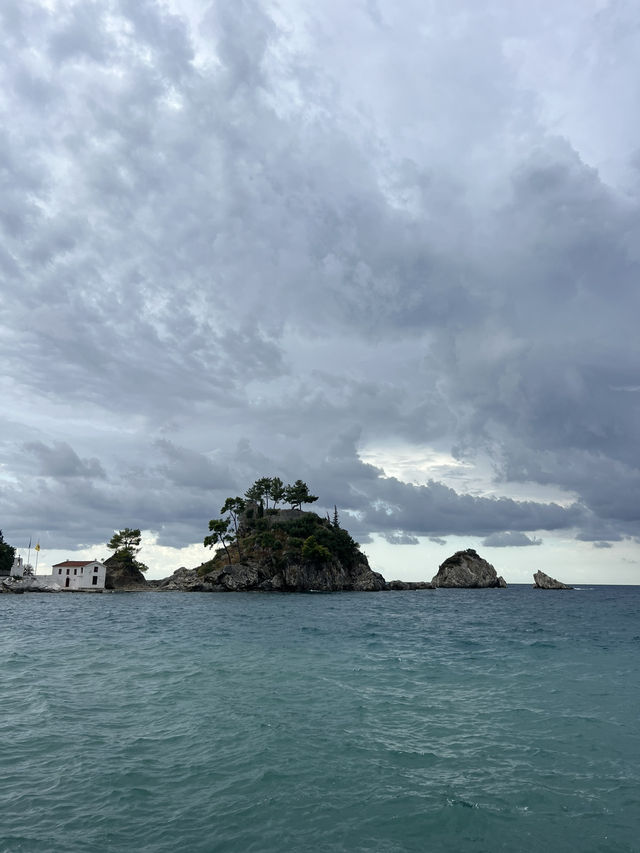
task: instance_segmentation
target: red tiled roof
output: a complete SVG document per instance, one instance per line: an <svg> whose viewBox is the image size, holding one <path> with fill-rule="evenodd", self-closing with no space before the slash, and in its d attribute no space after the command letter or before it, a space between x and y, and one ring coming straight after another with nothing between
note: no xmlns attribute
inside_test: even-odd
<svg viewBox="0 0 640 853"><path fill-rule="evenodd" d="M68 560L54 565L53 568L60 567L80 567L88 565L96 561L93 560L80 561Z"/></svg>

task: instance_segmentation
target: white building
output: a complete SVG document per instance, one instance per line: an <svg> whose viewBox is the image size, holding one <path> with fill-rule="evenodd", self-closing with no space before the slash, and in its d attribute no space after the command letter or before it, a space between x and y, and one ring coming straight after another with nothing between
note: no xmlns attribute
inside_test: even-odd
<svg viewBox="0 0 640 853"><path fill-rule="evenodd" d="M14 556L13 565L11 571L11 576L18 577L23 577L26 568L24 565L22 556Z"/></svg>
<svg viewBox="0 0 640 853"><path fill-rule="evenodd" d="M0 577L22 577L25 573L25 569L29 567L24 566L22 557L16 555L14 556L11 569L4 570L0 569Z"/></svg>
<svg viewBox="0 0 640 853"><path fill-rule="evenodd" d="M64 590L102 591L105 587L106 573L106 566L97 560L87 561L67 560L53 566L51 580Z"/></svg>

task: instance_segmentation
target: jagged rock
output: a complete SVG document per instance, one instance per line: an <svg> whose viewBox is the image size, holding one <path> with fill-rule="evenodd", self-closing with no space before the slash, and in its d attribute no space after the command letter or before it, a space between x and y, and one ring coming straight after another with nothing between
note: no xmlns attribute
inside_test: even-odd
<svg viewBox="0 0 640 853"><path fill-rule="evenodd" d="M457 552L442 563L432 581L433 587L454 588L492 588L496 587L505 588L507 585L503 578L498 576L494 567L480 556L472 549Z"/></svg>
<svg viewBox="0 0 640 853"><path fill-rule="evenodd" d="M277 570L267 565L248 560L242 563L226 564L205 575L201 580L206 581L213 591L245 591L252 590L302 592L307 591L374 591L386 589L386 582L381 575L371 570L366 562L358 565L353 569L347 569L336 559L320 565L304 562L289 564Z"/></svg>
<svg viewBox="0 0 640 853"><path fill-rule="evenodd" d="M574 588L567 585L549 576L542 571L538 571L533 575L534 581L534 589L562 589L569 590Z"/></svg>
<svg viewBox="0 0 640 853"><path fill-rule="evenodd" d="M125 560L119 559L115 554L105 560L106 572L105 589L110 590L121 590L142 589L147 587L147 582L143 574L139 569L135 560Z"/></svg>
<svg viewBox="0 0 640 853"><path fill-rule="evenodd" d="M433 583L424 581L425 582L416 582L396 580L388 581L386 585L388 590L415 590L434 589Z"/></svg>

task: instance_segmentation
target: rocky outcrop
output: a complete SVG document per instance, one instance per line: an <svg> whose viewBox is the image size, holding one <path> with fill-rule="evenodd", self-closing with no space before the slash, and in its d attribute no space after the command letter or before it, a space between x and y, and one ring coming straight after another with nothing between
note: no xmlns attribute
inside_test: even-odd
<svg viewBox="0 0 640 853"><path fill-rule="evenodd" d="M442 563L432 581L433 587L452 588L506 588L507 585L503 578L498 576L494 567L480 556L472 549L457 552Z"/></svg>
<svg viewBox="0 0 640 853"><path fill-rule="evenodd" d="M574 588L567 585L549 576L542 571L538 571L533 575L534 581L534 589L559 589L570 590Z"/></svg>
<svg viewBox="0 0 640 853"><path fill-rule="evenodd" d="M110 590L139 590L147 587L147 582L144 576L140 570L135 560L120 559L114 555L105 560L106 572L105 589Z"/></svg>
<svg viewBox="0 0 640 853"><path fill-rule="evenodd" d="M0 585L0 592L8 593L21 594L25 592L41 592L45 593L60 592L61 588L59 585L43 577L29 576L23 577L12 577L3 579Z"/></svg>
<svg viewBox="0 0 640 853"><path fill-rule="evenodd" d="M199 592L206 591L213 591L213 586L197 573L197 569L188 569L184 567L179 567L170 577L160 580L152 581L148 583L148 587L163 591Z"/></svg>
<svg viewBox="0 0 640 853"><path fill-rule="evenodd" d="M423 590L427 589L431 590L435 588L433 583L425 581L419 582L397 580L387 581L386 588L389 590Z"/></svg>
<svg viewBox="0 0 640 853"><path fill-rule="evenodd" d="M274 567L268 564L248 560L241 563L225 564L217 567L199 578L205 587L202 591L248 591L252 590L285 592L334 591L378 591L387 589L384 577L368 568L368 564L361 564L352 569L345 568L339 561L333 560L321 565L303 562Z"/></svg>

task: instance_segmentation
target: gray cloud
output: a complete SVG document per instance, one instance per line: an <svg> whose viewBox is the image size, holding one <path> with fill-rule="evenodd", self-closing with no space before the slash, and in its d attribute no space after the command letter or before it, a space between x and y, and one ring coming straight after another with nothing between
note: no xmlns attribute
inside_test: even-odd
<svg viewBox="0 0 640 853"><path fill-rule="evenodd" d="M542 544L542 539L535 537L531 538L522 532L506 531L492 534L484 539L482 545L488 547L515 547L538 546Z"/></svg>
<svg viewBox="0 0 640 853"><path fill-rule="evenodd" d="M416 537L406 533L385 533L384 536L385 540L391 544L400 545L415 545L419 544L419 539Z"/></svg>
<svg viewBox="0 0 640 853"><path fill-rule="evenodd" d="M40 442L25 443L25 449L35 457L38 463L38 473L43 476L57 478L76 478L101 479L105 478L105 471L97 458L81 459L73 449L66 442L57 442L50 447Z"/></svg>

